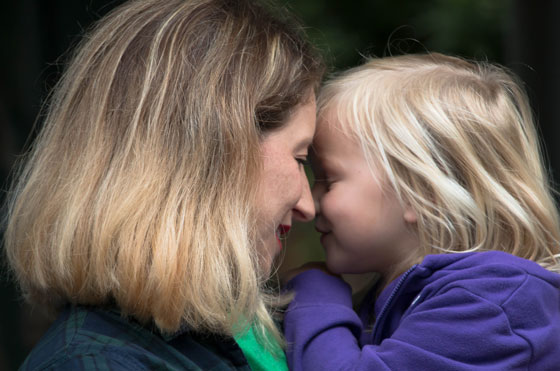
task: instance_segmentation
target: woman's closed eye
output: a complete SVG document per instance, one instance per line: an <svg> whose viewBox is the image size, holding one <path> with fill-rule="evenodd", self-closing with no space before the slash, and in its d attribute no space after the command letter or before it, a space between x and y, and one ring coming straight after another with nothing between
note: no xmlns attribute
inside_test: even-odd
<svg viewBox="0 0 560 371"><path fill-rule="evenodd" d="M310 164L309 160L308 160L307 156L303 157L296 157L296 161L299 162L297 163L303 166L309 166Z"/></svg>

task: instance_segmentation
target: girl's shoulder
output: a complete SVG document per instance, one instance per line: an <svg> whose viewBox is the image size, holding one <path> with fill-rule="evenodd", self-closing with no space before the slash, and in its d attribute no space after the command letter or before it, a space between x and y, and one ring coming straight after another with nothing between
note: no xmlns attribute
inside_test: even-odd
<svg viewBox="0 0 560 371"><path fill-rule="evenodd" d="M430 255L426 256L422 262L417 268L418 276L441 278L448 277L470 279L468 278L479 279L482 277L499 279L503 277L526 279L533 277L551 285L560 288L560 274L547 270L535 262L515 256L511 254L499 251L486 251L482 252L456 253L452 254Z"/></svg>
<svg viewBox="0 0 560 371"><path fill-rule="evenodd" d="M421 285L424 296L440 295L454 289L460 289L467 292L504 309L510 306L518 300L530 301L522 307L542 306L542 300L551 306L551 310L558 312L560 304L560 274L549 271L534 262L502 252L494 251L481 252L427 256L417 268L417 285Z"/></svg>
<svg viewBox="0 0 560 371"><path fill-rule="evenodd" d="M552 369L559 359L558 336L560 332L560 275L545 269L533 262L501 252L480 252L460 254L429 256L415 268L401 295L402 316L394 315L386 327L391 328L400 339L415 339L419 332L424 338L419 344L438 354L446 354L454 360L464 356L465 344L470 344L471 354L486 355L507 363L509 369L510 361L523 359L535 369ZM439 347L443 338L447 339L444 349ZM466 356L465 362L469 364L473 360ZM497 365L495 369L506 369Z"/></svg>

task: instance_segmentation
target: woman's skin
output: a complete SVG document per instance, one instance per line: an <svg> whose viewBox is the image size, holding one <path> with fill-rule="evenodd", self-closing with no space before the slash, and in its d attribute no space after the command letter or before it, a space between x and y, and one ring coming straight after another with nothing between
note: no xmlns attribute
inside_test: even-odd
<svg viewBox="0 0 560 371"><path fill-rule="evenodd" d="M261 151L263 162L263 168L260 181L260 189L257 202L259 206L258 217L258 226L259 236L266 254L266 265L269 269L274 259L280 252L282 248L281 238L288 232L292 224L292 220L307 222L312 220L315 215L315 209L308 181L304 169L308 154L308 149L313 139L316 125L316 105L314 95L294 110L284 126L267 134L261 143Z"/></svg>

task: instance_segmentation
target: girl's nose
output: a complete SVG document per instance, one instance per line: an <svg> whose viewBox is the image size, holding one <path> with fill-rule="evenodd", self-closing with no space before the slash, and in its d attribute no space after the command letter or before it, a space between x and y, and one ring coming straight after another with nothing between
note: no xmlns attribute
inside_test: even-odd
<svg viewBox="0 0 560 371"><path fill-rule="evenodd" d="M314 202L314 206L316 215L320 214L320 201L322 196L324 192L324 185L320 182L315 182L311 190L312 196Z"/></svg>

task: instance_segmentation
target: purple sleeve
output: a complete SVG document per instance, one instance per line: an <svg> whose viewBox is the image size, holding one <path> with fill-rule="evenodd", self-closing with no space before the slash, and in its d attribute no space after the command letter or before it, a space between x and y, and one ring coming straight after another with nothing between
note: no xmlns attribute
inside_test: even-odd
<svg viewBox="0 0 560 371"><path fill-rule="evenodd" d="M328 275L318 270L309 270L295 277L287 286L296 292L295 300L290 304L285 317L284 328L288 344L287 357L290 370L430 370L439 369L472 370L475 365L489 369L523 369L531 357L531 350L524 338L512 333L508 320L501 307L489 302L460 287L452 288L420 303L404 317L395 332L379 345L366 345L361 348L358 342L362 328L361 321L352 308L350 287L340 279Z"/></svg>
<svg viewBox="0 0 560 371"><path fill-rule="evenodd" d="M300 274L290 281L287 288L295 291L296 295L289 307L284 320L284 331L288 343L287 358L290 370L358 370L357 366L360 361L362 351L358 343L362 328L361 320L352 308L351 289L349 285L339 278L328 275L318 270L310 270ZM380 363L375 370L385 370L389 369Z"/></svg>

